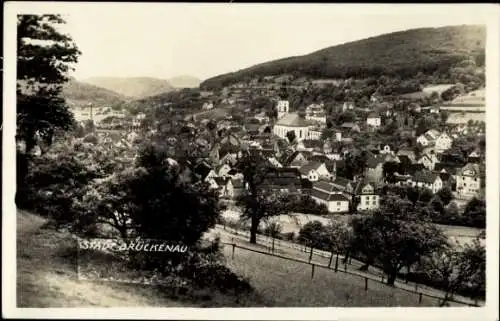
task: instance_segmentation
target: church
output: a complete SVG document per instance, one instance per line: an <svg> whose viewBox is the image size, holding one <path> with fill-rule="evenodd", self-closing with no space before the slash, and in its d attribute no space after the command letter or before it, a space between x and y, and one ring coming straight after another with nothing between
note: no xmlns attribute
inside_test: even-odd
<svg viewBox="0 0 500 321"><path fill-rule="evenodd" d="M297 141L301 141L307 139L317 139L318 133L314 130L315 122L305 118L305 115L301 115L297 113L289 113L289 102L286 100L280 100L277 105L278 119L273 128L273 133L280 138L287 139L287 133L294 130Z"/></svg>

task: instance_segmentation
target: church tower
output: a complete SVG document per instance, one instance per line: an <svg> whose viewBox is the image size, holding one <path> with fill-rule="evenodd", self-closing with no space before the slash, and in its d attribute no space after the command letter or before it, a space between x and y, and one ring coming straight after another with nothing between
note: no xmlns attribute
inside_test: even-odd
<svg viewBox="0 0 500 321"><path fill-rule="evenodd" d="M279 100L277 106L278 115L278 119L282 119L281 118L289 113L289 104L288 100Z"/></svg>

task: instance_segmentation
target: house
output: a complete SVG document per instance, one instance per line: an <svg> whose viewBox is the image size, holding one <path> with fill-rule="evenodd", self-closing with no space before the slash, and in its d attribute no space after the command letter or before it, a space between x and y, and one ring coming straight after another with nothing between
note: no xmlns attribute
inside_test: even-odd
<svg viewBox="0 0 500 321"><path fill-rule="evenodd" d="M276 191L283 193L289 193L296 194L300 193L302 184L301 181L301 175L300 171L296 168L272 168L265 174L263 182L260 186Z"/></svg>
<svg viewBox="0 0 500 321"><path fill-rule="evenodd" d="M295 151L286 159L283 165L291 167L295 167L299 168L308 163L308 160L305 153L301 151Z"/></svg>
<svg viewBox="0 0 500 321"><path fill-rule="evenodd" d="M417 161L417 163L422 164L423 164L424 167L430 170L434 170L435 166L439 161L437 157L434 153L430 152L432 153L427 153L421 156Z"/></svg>
<svg viewBox="0 0 500 321"><path fill-rule="evenodd" d="M427 133L421 134L423 135L418 136L416 142L425 147L430 146L435 143L435 138L431 135Z"/></svg>
<svg viewBox="0 0 500 321"><path fill-rule="evenodd" d="M314 183L311 192L311 196L313 200L320 204L325 204L327 208L329 213L345 213L349 211L349 200L344 196L343 196L341 191L336 188L331 182L321 180Z"/></svg>
<svg viewBox="0 0 500 321"><path fill-rule="evenodd" d="M379 208L380 204L380 196L376 192L375 186L363 180L359 180L355 185L354 192L354 196L357 201L356 210L361 211L374 210Z"/></svg>
<svg viewBox="0 0 500 321"><path fill-rule="evenodd" d="M412 177L411 181L413 186L419 188L426 188L430 189L433 193L437 193L443 187L443 183L439 175L428 170L422 170L416 172Z"/></svg>
<svg viewBox="0 0 500 321"><path fill-rule="evenodd" d="M217 173L219 178L220 177L226 178L231 170L231 166L228 164L222 164L219 168Z"/></svg>
<svg viewBox="0 0 500 321"><path fill-rule="evenodd" d="M396 154L400 159L401 161L401 156L406 156L412 163L415 162L416 162L416 157L415 153L412 149L406 148L402 148L401 150L400 148Z"/></svg>
<svg viewBox="0 0 500 321"><path fill-rule="evenodd" d="M381 125L381 120L380 116L376 113L370 113L367 117L366 122L368 126L375 127L380 127Z"/></svg>
<svg viewBox="0 0 500 321"><path fill-rule="evenodd" d="M311 151L321 152L323 145L321 141L319 140L315 140L307 139L309 140L304 140L298 143L297 146L297 150L303 150L313 152Z"/></svg>
<svg viewBox="0 0 500 321"><path fill-rule="evenodd" d="M441 153L451 148L453 141L453 139L445 132L443 132L436 138L435 143L435 150L437 153Z"/></svg>
<svg viewBox="0 0 500 321"><path fill-rule="evenodd" d="M306 112L305 118L308 120L324 124L326 123L326 112L325 114L323 103L319 104L312 104L306 107L305 114Z"/></svg>
<svg viewBox="0 0 500 321"><path fill-rule="evenodd" d="M471 163L479 163L481 160L481 155L479 151L477 150L473 150L468 156L468 162Z"/></svg>
<svg viewBox="0 0 500 321"><path fill-rule="evenodd" d="M341 125L341 129L345 132L360 132L360 126L355 123L350 122L346 122Z"/></svg>
<svg viewBox="0 0 500 321"><path fill-rule="evenodd" d="M367 181L376 184L377 186L382 183L383 179L383 159L380 157L376 157L372 156L368 158L365 169L364 174Z"/></svg>
<svg viewBox="0 0 500 321"><path fill-rule="evenodd" d="M480 167L478 164L468 163L462 168L457 172L456 178L456 189L458 196L464 198L469 199L478 196L480 192L482 180Z"/></svg>
<svg viewBox="0 0 500 321"><path fill-rule="evenodd" d="M212 102L205 102L202 106L202 110L210 110L214 108L214 106Z"/></svg>
<svg viewBox="0 0 500 321"><path fill-rule="evenodd" d="M342 107L342 111L344 112L348 110L353 110L355 107L355 105L353 101L347 101L343 103Z"/></svg>
<svg viewBox="0 0 500 321"><path fill-rule="evenodd" d="M320 179L330 179L331 175L324 163L314 162L310 162L299 169L302 178L306 178L312 182L318 181Z"/></svg>

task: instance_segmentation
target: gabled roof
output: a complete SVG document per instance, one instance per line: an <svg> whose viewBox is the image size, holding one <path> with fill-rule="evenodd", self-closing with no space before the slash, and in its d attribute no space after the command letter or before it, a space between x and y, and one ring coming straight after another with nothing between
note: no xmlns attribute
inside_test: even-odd
<svg viewBox="0 0 500 321"><path fill-rule="evenodd" d="M354 191L354 194L357 195L363 194L362 191L367 185L371 186L373 189L375 194L375 191L376 187L372 184L363 180L361 180L355 183ZM371 196L374 193L370 193Z"/></svg>
<svg viewBox="0 0 500 321"><path fill-rule="evenodd" d="M296 127L307 127L309 126L313 123L300 116L296 113L289 113L281 118L281 119L275 124L279 126Z"/></svg>
<svg viewBox="0 0 500 321"><path fill-rule="evenodd" d="M299 170L302 175L308 175L311 170L316 170L321 166L324 164L317 162L309 162L309 163L302 166Z"/></svg>
<svg viewBox="0 0 500 321"><path fill-rule="evenodd" d="M201 176L203 180L208 174L209 174L212 169L210 165L208 163L204 162L201 162L195 166L194 169L194 173Z"/></svg>
<svg viewBox="0 0 500 321"><path fill-rule="evenodd" d="M460 169L460 174L463 175L464 175L465 172L470 170L474 172L474 176L479 176L481 173L481 169L479 165L474 163L469 163Z"/></svg>
<svg viewBox="0 0 500 321"><path fill-rule="evenodd" d="M434 183L438 176L437 174L427 170L420 170L415 173L413 177L413 181L418 182L427 183L425 184L430 184Z"/></svg>
<svg viewBox="0 0 500 321"><path fill-rule="evenodd" d="M367 119L374 118L379 118L381 117L377 114L379 113L374 112L370 112L372 113L368 114Z"/></svg>
<svg viewBox="0 0 500 321"><path fill-rule="evenodd" d="M346 189L348 185L352 183L352 181L346 178L341 177L337 176L332 182L336 187L342 190L344 190Z"/></svg>
<svg viewBox="0 0 500 321"><path fill-rule="evenodd" d="M303 144L305 148L321 148L323 147L323 143L319 140L312 140L306 139L308 140L303 140L302 143Z"/></svg>
<svg viewBox="0 0 500 321"><path fill-rule="evenodd" d="M318 198L324 201L334 201L347 202L349 201L346 197L341 194L331 194L321 191L322 190L313 189L311 192L311 196L314 197Z"/></svg>
<svg viewBox="0 0 500 321"><path fill-rule="evenodd" d="M324 180L318 180L318 181L313 183L313 190L320 190L327 193L340 193L341 191L331 182Z"/></svg>

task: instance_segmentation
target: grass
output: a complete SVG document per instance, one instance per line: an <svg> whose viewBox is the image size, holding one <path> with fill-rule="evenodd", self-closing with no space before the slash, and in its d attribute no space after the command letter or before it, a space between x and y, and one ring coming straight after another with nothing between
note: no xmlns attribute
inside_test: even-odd
<svg viewBox="0 0 500 321"><path fill-rule="evenodd" d="M347 274L318 267L315 268L314 278L311 279L311 266L302 263L291 261L285 261L279 258L253 252L239 248L235 249L235 258L231 259L231 246L225 246L224 251L227 258L227 265L235 272L249 279L251 283L262 296L272 302L272 306L290 307L294 306L307 307L381 307L408 306L419 306L418 295L384 285L377 282L369 281L367 292L364 288L364 279ZM437 301L431 298L423 297L421 306L437 306Z"/></svg>
<svg viewBox="0 0 500 321"><path fill-rule="evenodd" d="M75 241L68 232L59 232L43 227L46 222L43 218L23 211L17 211L17 307L43 308L48 307L54 308L61 307L229 307L260 306L265 305L257 295L249 295L245 297L235 297L217 292L211 289L191 289L187 291L179 291L173 288L158 285L136 284L99 280L84 280L78 278L75 245Z"/></svg>

